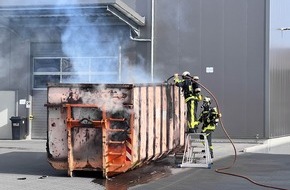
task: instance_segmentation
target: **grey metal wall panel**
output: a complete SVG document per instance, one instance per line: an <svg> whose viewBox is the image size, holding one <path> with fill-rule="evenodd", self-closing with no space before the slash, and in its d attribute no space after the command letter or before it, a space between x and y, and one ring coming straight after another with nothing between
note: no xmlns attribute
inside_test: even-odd
<svg viewBox="0 0 290 190"><path fill-rule="evenodd" d="M130 7L134 9L135 8L136 0L121 0L128 5Z"/></svg>
<svg viewBox="0 0 290 190"><path fill-rule="evenodd" d="M228 131L233 138L254 138L258 133L260 137L264 137L264 76L264 67L265 17L265 0L250 1L228 0L221 1L209 0L181 0L168 2L168 0L158 0L156 3L156 22L155 31L156 35L155 48L155 57L154 72L165 77L177 72L180 73L188 69L193 74L200 75L200 81L210 89L216 96L219 101L225 126ZM225 137L220 127L215 133L215 138L221 138ZM206 67L213 67L214 73L206 73ZM170 4L174 4L174 6L167 6Z"/></svg>
<svg viewBox="0 0 290 190"><path fill-rule="evenodd" d="M226 117L226 113L224 113L227 109L224 99L225 94L224 94L226 83L224 85L226 76L225 75L226 70L225 55L225 51L227 51L225 46L227 37L224 33L225 31L225 10L224 4L219 1L201 1L200 14L201 14L200 23L201 21L200 30L201 31L200 38L200 49L201 53L200 56L201 60L200 64L201 70L199 74L201 82L214 93L219 102L220 109L223 113L225 119L225 125L228 126ZM214 136L224 136L219 127ZM213 67L213 73L206 73L206 67ZM201 90L203 94L206 95L205 90ZM232 127L228 127L229 131Z"/></svg>
<svg viewBox="0 0 290 190"><path fill-rule="evenodd" d="M173 74L174 72L179 71L179 58L178 54L179 50L179 40L178 35L179 37L178 28L178 17L179 11L177 3L171 3L167 0L159 0L155 2L155 40L156 38L155 45L155 57L154 72L156 76L164 76L164 78ZM171 4L175 6L167 6Z"/></svg>
<svg viewBox="0 0 290 190"><path fill-rule="evenodd" d="M290 2L286 0L274 1L276 0L270 0L270 9L269 40L269 101L270 108L269 113L270 117L269 128L269 137L285 136L290 134L290 125L289 127L290 119L289 115L290 113L289 106L290 108L290 103L289 99L290 95L289 83L290 79L290 68L289 64L290 56L290 32L278 30L280 28L289 27L290 17L289 9L290 7Z"/></svg>
<svg viewBox="0 0 290 190"><path fill-rule="evenodd" d="M0 91L0 97L1 101L0 108L0 139L12 139L12 127L10 119L13 115L14 117L16 113L15 107L16 107L15 103L16 105L15 98L16 100L16 95L15 91Z"/></svg>
<svg viewBox="0 0 290 190"><path fill-rule="evenodd" d="M0 65L1 69L0 70L0 78L1 82L0 87L1 90L13 91L17 91L18 95L17 100L23 99L28 100L28 95L30 87L29 85L30 81L30 77L29 58L29 43L22 38L18 33L5 26L0 26ZM19 105L17 109L18 109L18 114L23 117L27 117L27 110L25 105Z"/></svg>
<svg viewBox="0 0 290 190"><path fill-rule="evenodd" d="M174 72L183 72L182 68L185 68L193 74L200 73L202 68L200 64L202 57L203 51L202 53L201 43L202 39L201 38L203 32L201 28L197 27L202 25L203 21L201 20L202 14L201 15L202 3L199 1L193 1L188 0L184 1L178 1L178 13L179 13L177 21L178 21L178 27L179 31L178 40L179 40L178 45L178 69Z"/></svg>
<svg viewBox="0 0 290 190"><path fill-rule="evenodd" d="M0 60L1 58L0 65L1 68L0 73L0 78L1 82L0 85L1 89L9 89L10 84L9 75L10 68L7 63L7 62L10 63L10 59L11 37L12 34L10 32L7 28L0 28L0 37L1 35L0 42L0 49L1 47L0 56Z"/></svg>
<svg viewBox="0 0 290 190"><path fill-rule="evenodd" d="M224 106L224 120L229 133L234 137L240 137L254 138L258 133L263 139L264 135L264 43L265 33L263 32L264 24L264 1L229 1L231 0L225 2L224 29L225 43L224 78L224 102L222 106Z"/></svg>
<svg viewBox="0 0 290 190"><path fill-rule="evenodd" d="M265 128L265 88L265 49L265 45L266 33L264 29L265 28L266 18L265 12L266 6L264 0L259 0L257 1L248 1L247 12L247 35L248 39L247 52L247 71L246 76L247 80L246 89L246 100L247 110L250 110L250 112L246 117L248 127L246 132L251 139L257 135L262 138L266 137Z"/></svg>

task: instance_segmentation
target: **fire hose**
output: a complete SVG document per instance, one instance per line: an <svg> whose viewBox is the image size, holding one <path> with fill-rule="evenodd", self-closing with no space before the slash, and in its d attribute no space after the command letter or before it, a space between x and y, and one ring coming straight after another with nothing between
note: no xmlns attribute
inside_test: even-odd
<svg viewBox="0 0 290 190"><path fill-rule="evenodd" d="M287 189L263 184L255 181L248 177L244 175L237 174L229 172L224 171L227 170L233 167L235 164L237 160L237 151L233 141L232 140L223 124L222 118L219 118L219 122L221 126L223 131L227 138L230 142L234 150L234 158L231 164L222 168L215 169L215 172L222 174L238 177L243 178L247 180L256 185L268 188L276 189L281 190L287 190ZM193 77L187 76L182 76L184 77L191 80L191 81L196 83L201 87L213 98L216 105L217 111L218 113L222 113L220 111L220 107L217 99L215 96L208 88L198 81L194 80ZM173 74L172 76L168 78L165 82L168 83L174 76ZM182 75L177 75L180 76Z"/></svg>

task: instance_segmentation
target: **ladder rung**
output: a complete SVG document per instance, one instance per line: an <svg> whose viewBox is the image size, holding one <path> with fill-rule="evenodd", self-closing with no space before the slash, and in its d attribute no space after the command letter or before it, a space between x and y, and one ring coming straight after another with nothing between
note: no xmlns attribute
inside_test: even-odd
<svg viewBox="0 0 290 190"><path fill-rule="evenodd" d="M200 152L194 151L190 153L197 154L205 154L205 152Z"/></svg>
<svg viewBox="0 0 290 190"><path fill-rule="evenodd" d="M110 121L120 121L121 122L127 120L124 118L109 118Z"/></svg>
<svg viewBox="0 0 290 190"><path fill-rule="evenodd" d="M108 144L124 144L126 142L124 141L110 141L112 140L108 141Z"/></svg>
<svg viewBox="0 0 290 190"><path fill-rule="evenodd" d="M197 140L193 139L195 140L191 139L190 140L189 139L190 143L196 142L197 144L197 142L202 143L206 141L202 140Z"/></svg>
<svg viewBox="0 0 290 190"><path fill-rule="evenodd" d="M125 166L125 164L117 164L107 163L107 168L108 166L121 167Z"/></svg>
<svg viewBox="0 0 290 190"><path fill-rule="evenodd" d="M190 147L197 148L204 148L204 146L194 145L191 144Z"/></svg>
<svg viewBox="0 0 290 190"><path fill-rule="evenodd" d="M121 155L119 156L124 155L124 153L110 152L108 152L108 155Z"/></svg>
<svg viewBox="0 0 290 190"><path fill-rule="evenodd" d="M123 129L107 129L107 131L118 132L123 132L127 130Z"/></svg>

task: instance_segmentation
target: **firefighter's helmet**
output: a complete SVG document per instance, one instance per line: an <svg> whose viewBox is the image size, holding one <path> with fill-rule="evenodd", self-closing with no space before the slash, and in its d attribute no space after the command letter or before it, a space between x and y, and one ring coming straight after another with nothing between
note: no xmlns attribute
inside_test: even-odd
<svg viewBox="0 0 290 190"><path fill-rule="evenodd" d="M199 79L199 77L197 76L193 76L193 80L198 81Z"/></svg>
<svg viewBox="0 0 290 190"><path fill-rule="evenodd" d="M201 107L208 111L209 109L209 107L211 103L211 99L208 97L204 97L202 106Z"/></svg>
<svg viewBox="0 0 290 190"><path fill-rule="evenodd" d="M203 101L204 101L204 103L212 104L211 103L211 99L209 97L205 97Z"/></svg>
<svg viewBox="0 0 290 190"><path fill-rule="evenodd" d="M185 70L182 74L183 77L189 77L190 76L190 72L186 71Z"/></svg>

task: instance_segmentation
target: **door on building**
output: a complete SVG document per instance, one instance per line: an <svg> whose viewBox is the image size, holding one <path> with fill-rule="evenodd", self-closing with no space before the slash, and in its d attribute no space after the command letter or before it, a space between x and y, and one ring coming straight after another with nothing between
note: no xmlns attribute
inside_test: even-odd
<svg viewBox="0 0 290 190"><path fill-rule="evenodd" d="M16 102L15 95L15 91L0 91L0 98L1 102L0 107L0 139L12 139L12 127L10 119L13 116L15 116Z"/></svg>
<svg viewBox="0 0 290 190"><path fill-rule="evenodd" d="M44 106L47 102L47 91L43 90L35 90L33 91L32 108L32 113L33 117L32 121L31 138L34 139L46 139L47 137L47 108Z"/></svg>

